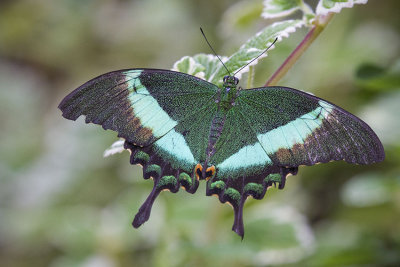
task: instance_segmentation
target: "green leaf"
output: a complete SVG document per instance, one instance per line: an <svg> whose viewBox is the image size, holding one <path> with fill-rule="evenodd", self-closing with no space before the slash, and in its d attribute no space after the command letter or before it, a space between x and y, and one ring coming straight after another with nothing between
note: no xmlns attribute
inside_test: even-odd
<svg viewBox="0 0 400 267"><path fill-rule="evenodd" d="M186 56L182 58L174 64L172 70L189 74L203 79L209 81L210 77L214 73L221 63L217 57L213 55L208 54L198 54L192 57ZM221 55L221 60L226 61L228 57L222 57Z"/></svg>
<svg viewBox="0 0 400 267"><path fill-rule="evenodd" d="M302 10L305 14L313 14L312 10L308 5L303 2L303 0L265 0L264 3L264 7L263 11L262 16L267 19L282 17L287 16L293 13L298 10Z"/></svg>
<svg viewBox="0 0 400 267"><path fill-rule="evenodd" d="M400 58L387 68L380 67L373 64L364 64L357 69L356 76L358 85L372 90L383 91L395 90L400 88Z"/></svg>
<svg viewBox="0 0 400 267"><path fill-rule="evenodd" d="M229 7L224 13L220 23L221 27L221 31L226 35L230 35L239 28L246 29L252 25L259 22L259 18L263 10L263 5L261 1L252 1L244 0L236 3Z"/></svg>
<svg viewBox="0 0 400 267"><path fill-rule="evenodd" d="M210 81L210 78L215 71L222 65L220 61L216 56L212 55L199 54L194 56L194 60L200 64L205 67L204 76L204 78L208 81ZM221 59L224 63L228 58L229 57L221 56L220 56Z"/></svg>
<svg viewBox="0 0 400 267"><path fill-rule="evenodd" d="M281 41L283 37L287 37L305 24L304 20L285 20L287 21L277 22L264 28L264 29L248 40L245 44L241 46L237 52L230 56L228 60L223 62L232 74L234 73L257 57L278 37L277 43ZM209 81L219 86L222 84L222 80L225 75L227 75L225 68L221 65L219 65L215 73L210 77ZM238 73L235 76L240 79L242 74L248 71L249 65ZM251 63L251 65L257 64L258 60L267 56L267 52L259 58ZM270 49L273 49L273 45Z"/></svg>
<svg viewBox="0 0 400 267"><path fill-rule="evenodd" d="M316 14L319 15L325 15L329 13L330 12L338 13L340 12L342 8L352 8L354 4L365 4L369 1L367 0L320 0L317 6L316 10Z"/></svg>
<svg viewBox="0 0 400 267"><path fill-rule="evenodd" d="M186 56L179 60L175 63L172 70L185 73L205 79L204 78L204 73L205 67L202 65L196 62L192 57Z"/></svg>

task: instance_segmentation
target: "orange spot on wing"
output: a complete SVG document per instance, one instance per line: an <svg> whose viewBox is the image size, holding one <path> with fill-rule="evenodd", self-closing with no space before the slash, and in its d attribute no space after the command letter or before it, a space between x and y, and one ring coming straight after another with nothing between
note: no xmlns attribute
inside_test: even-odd
<svg viewBox="0 0 400 267"><path fill-rule="evenodd" d="M214 165L212 166L207 168L206 173L207 177L206 175L206 179L207 181L215 175L216 171L216 169ZM211 171L211 176L210 174Z"/></svg>
<svg viewBox="0 0 400 267"><path fill-rule="evenodd" d="M200 178L199 173L202 173L203 168L201 164L199 162L196 166L194 171L197 179L199 180L201 177Z"/></svg>

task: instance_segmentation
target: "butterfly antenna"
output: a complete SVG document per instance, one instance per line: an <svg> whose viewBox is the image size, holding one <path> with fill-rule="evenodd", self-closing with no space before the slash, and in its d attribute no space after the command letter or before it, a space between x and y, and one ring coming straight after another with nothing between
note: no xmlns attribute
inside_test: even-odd
<svg viewBox="0 0 400 267"><path fill-rule="evenodd" d="M232 76L230 72L221 59L217 54L209 42L202 28L200 26L200 30L207 43L213 52L214 54L219 60L227 71L230 76Z"/></svg>
<svg viewBox="0 0 400 267"><path fill-rule="evenodd" d="M275 38L275 39L272 44L267 47L262 53L255 58L253 59L248 63L244 66L239 69L239 70L234 73L235 76L239 71L240 71L246 67L261 56L271 48L276 42L278 38Z"/></svg>

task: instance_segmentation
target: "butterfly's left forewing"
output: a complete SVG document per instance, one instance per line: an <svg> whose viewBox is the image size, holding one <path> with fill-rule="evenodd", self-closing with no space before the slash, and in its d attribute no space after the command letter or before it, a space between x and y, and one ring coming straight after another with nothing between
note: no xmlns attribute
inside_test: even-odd
<svg viewBox="0 0 400 267"><path fill-rule="evenodd" d="M382 144L376 135L368 125L360 119L339 107L322 99L298 90L284 87L268 87L241 91L239 98L241 111L246 115L246 119L252 123L252 128L257 133L257 138L275 165L291 167L296 167L300 165L313 165L320 162L324 163L334 160L343 160L350 163L361 164L368 164L382 161L384 157L384 152Z"/></svg>

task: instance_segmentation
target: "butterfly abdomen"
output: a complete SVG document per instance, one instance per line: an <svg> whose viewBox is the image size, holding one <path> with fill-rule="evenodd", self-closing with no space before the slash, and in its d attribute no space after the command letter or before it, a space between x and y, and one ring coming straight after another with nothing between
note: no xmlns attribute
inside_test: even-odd
<svg viewBox="0 0 400 267"><path fill-rule="evenodd" d="M225 112L219 111L213 119L210 127L209 142L208 146L207 151L208 158L212 156L213 154L215 145L219 137L221 136L224 125L224 124L226 117Z"/></svg>

